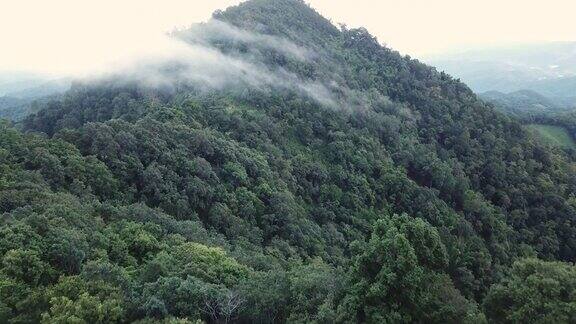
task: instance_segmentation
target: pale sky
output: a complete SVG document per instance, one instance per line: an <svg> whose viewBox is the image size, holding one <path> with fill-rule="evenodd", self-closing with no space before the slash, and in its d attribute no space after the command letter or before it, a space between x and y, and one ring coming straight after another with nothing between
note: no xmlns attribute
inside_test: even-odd
<svg viewBox="0 0 576 324"><path fill-rule="evenodd" d="M212 12L240 2L235 0L14 0L0 0L0 70L26 70L57 73L93 72L131 58L166 51L169 47L163 34L175 28L207 20ZM311 5L335 23L344 23L351 27L364 26L382 42L404 54L418 57L453 50L515 44L554 41L576 41L576 1L572 0L434 0L357 0L351 1L329 0L308 0Z"/></svg>

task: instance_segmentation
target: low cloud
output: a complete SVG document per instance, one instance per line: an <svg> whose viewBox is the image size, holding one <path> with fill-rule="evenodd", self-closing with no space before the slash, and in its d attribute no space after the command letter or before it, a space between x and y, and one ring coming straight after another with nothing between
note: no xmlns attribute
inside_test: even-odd
<svg viewBox="0 0 576 324"><path fill-rule="evenodd" d="M232 41L245 44L249 46L255 46L259 48L265 48L274 50L303 61L314 57L314 52L306 48L297 45L285 39L274 36L251 32L239 28L216 19L213 19L207 23L198 24L189 29L174 32L173 35L190 43L203 44L209 46L220 41Z"/></svg>
<svg viewBox="0 0 576 324"><path fill-rule="evenodd" d="M297 61L306 62L314 57L314 53L287 40L272 36L245 31L220 21L212 20L210 22L194 26L187 30L176 31L167 38L166 50L161 53L138 58L117 66L112 70L97 76L98 79L113 77L128 81L137 81L148 87L176 87L182 85L188 85L203 90L217 90L251 88L259 90L280 89L295 91L305 95L326 106L337 106L336 101L328 87L319 82L302 79L295 74L277 66L269 66L260 60L258 54L272 50ZM233 51L226 53L218 46L223 42L230 42L244 45L251 50L245 52Z"/></svg>

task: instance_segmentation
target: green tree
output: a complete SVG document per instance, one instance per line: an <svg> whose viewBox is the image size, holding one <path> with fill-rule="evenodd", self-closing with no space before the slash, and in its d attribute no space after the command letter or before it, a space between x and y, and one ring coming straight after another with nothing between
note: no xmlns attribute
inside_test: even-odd
<svg viewBox="0 0 576 324"><path fill-rule="evenodd" d="M57 284L47 291L50 303L50 309L46 313L42 314L42 323L121 323L124 317L124 311L122 298L117 288L112 287L103 282L87 282L76 276L71 277L62 277Z"/></svg>
<svg viewBox="0 0 576 324"><path fill-rule="evenodd" d="M484 301L485 312L490 320L497 323L576 323L576 267L571 264L556 262L548 262L536 259L523 259L514 263L510 272L501 282L492 286Z"/></svg>
<svg viewBox="0 0 576 324"><path fill-rule="evenodd" d="M440 241L437 231L421 220L413 219L405 215L399 216L395 215L377 221L369 241L365 243L356 243L355 249L357 253L353 260L350 276L350 290L345 294L339 310L341 320L375 323L420 322L451 323L481 321L482 317L474 303L467 300L454 288L451 280L442 270L447 264L447 257L444 245Z"/></svg>

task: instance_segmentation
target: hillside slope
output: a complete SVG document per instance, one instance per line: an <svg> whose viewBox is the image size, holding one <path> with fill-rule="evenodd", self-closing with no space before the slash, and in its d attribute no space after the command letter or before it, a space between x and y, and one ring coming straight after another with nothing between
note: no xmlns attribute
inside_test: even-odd
<svg viewBox="0 0 576 324"><path fill-rule="evenodd" d="M23 122L24 133L3 123L0 133L0 210L3 214L0 230L0 318L17 322L83 320L90 322L172 321L176 318L214 322L482 322L488 320L551 318L571 320L575 285L569 281L557 292L532 301L555 307L536 314L525 311L523 300L514 295L518 278L531 271L552 281L574 271L571 265L555 261L576 261L575 169L568 157L536 142L520 125L479 100L468 87L445 74L380 45L365 29L339 30L300 0L253 0L214 14L213 21L174 33L194 51L159 66L75 86L63 96Z"/></svg>
<svg viewBox="0 0 576 324"><path fill-rule="evenodd" d="M527 118L531 116L546 114L552 114L566 109L551 100L532 91L528 90L522 90L509 93L504 93L497 91L491 91L479 94L479 97L484 100L493 104L504 113L509 115L522 118L523 117Z"/></svg>

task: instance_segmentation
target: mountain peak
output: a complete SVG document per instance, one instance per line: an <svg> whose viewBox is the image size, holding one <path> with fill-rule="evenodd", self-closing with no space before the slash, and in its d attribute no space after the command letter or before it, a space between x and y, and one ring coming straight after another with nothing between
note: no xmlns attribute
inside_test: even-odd
<svg viewBox="0 0 576 324"><path fill-rule="evenodd" d="M256 31L261 33L278 35L301 41L320 41L322 37L338 35L339 31L330 21L321 15L302 0L251 0L229 8L223 11L218 11L214 13L213 18L219 20L229 23L243 29ZM309 35L312 39L301 39L305 35Z"/></svg>

